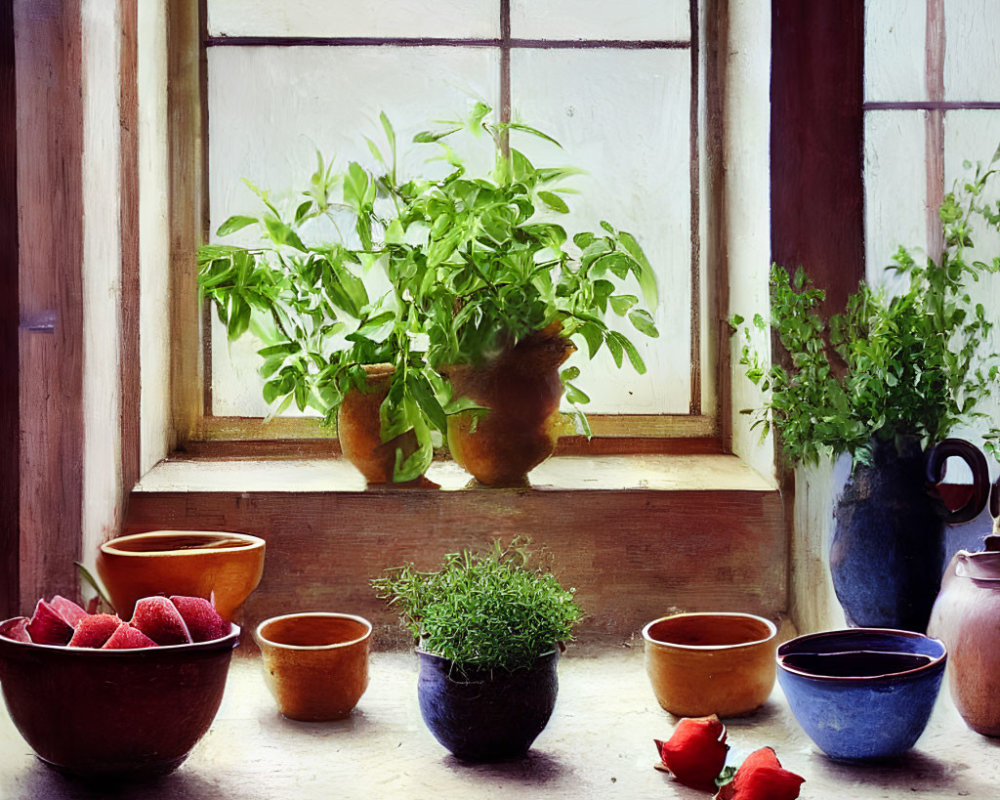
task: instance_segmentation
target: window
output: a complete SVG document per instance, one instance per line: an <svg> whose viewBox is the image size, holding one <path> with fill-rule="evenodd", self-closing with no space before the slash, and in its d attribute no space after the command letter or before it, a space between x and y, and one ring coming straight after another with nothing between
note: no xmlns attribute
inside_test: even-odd
<svg viewBox="0 0 1000 800"><path fill-rule="evenodd" d="M597 435L710 435L716 409L704 315L709 287L700 242L706 214L702 207L702 69L698 36L699 0L626 0L611 6L597 0L441 0L430 8L404 0L365 4L290 0L284 3L202 0L204 166L207 202L201 235L206 236L231 214L254 209L255 199L241 178L279 194L309 178L317 149L344 166L349 160L370 160L363 136L379 136L378 113L385 110L404 143L435 119L457 118L479 99L490 104L501 117L524 121L549 133L563 144L563 151L535 142L518 143L536 163L568 163L588 170L571 184L582 193L570 198L577 226L595 227L601 218L636 234L658 272L661 304L654 314L661 338L641 342L648 372L617 371L605 352L585 368L579 384L592 398L588 411ZM220 438L252 432L269 410L261 397L255 344L246 338L229 344L213 313L203 315L201 437ZM314 429L307 421L285 420L279 430L294 437ZM411 148L412 166L420 167L421 151Z"/></svg>

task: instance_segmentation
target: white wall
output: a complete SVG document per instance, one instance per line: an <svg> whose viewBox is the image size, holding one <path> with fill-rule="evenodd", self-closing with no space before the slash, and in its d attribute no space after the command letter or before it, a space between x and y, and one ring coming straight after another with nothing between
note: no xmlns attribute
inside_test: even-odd
<svg viewBox="0 0 1000 800"><path fill-rule="evenodd" d="M109 535L116 533L121 517L120 405L119 400L121 257L120 202L120 122L119 105L120 7L117 0L83 0L81 7L82 37L83 129L82 182L84 216L83 235L83 303L84 307L83 386L84 447L82 534L82 546L85 559Z"/></svg>
<svg viewBox="0 0 1000 800"><path fill-rule="evenodd" d="M730 314L738 313L749 321L756 312L767 316L770 257L770 58L771 16L770 3L765 0L747 0L729 4L729 56L725 103L725 188L727 200L727 229L730 281ZM746 379L738 363L742 339L734 335L730 340L732 370L733 451L769 481L775 482L773 437L761 440L759 429L750 430L750 417L739 413L743 409L761 407L761 392ZM769 352L769 342L766 335L757 343L758 351Z"/></svg>

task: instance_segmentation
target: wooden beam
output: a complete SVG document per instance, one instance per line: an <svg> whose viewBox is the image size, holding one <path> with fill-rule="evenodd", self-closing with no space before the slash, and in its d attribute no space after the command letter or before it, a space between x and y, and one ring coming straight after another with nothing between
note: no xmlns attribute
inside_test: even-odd
<svg viewBox="0 0 1000 800"><path fill-rule="evenodd" d="M822 312L828 315L844 310L847 297L865 277L863 182L863 106L864 0L804 3L799 0L772 0L771 156L772 260L792 270L801 264L819 287L828 293Z"/></svg>
<svg viewBox="0 0 1000 800"><path fill-rule="evenodd" d="M17 613L19 604L19 518L20 496L18 476L20 454L19 431L18 286L17 130L16 125L15 50L13 0L0 0L0 616L6 618Z"/></svg>
<svg viewBox="0 0 1000 800"><path fill-rule="evenodd" d="M20 213L19 290L20 506L20 608L27 612L41 594L77 594L74 564L81 548L83 431L83 319L82 286L83 236L82 171L83 113L81 59L81 0L53 0L43 3L19 0L14 3L18 168L17 194Z"/></svg>

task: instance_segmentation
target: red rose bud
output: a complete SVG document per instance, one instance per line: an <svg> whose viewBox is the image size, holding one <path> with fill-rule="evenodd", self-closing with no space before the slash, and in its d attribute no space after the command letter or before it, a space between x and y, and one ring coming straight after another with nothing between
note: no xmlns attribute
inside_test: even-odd
<svg viewBox="0 0 1000 800"><path fill-rule="evenodd" d="M773 749L769 747L764 747L749 755L737 771L732 781L720 789L716 796L716 800L794 800L799 797L800 787L805 780L800 776L782 768Z"/></svg>
<svg viewBox="0 0 1000 800"><path fill-rule="evenodd" d="M692 788L711 792L716 789L715 781L724 767L728 746L725 742L727 731L716 715L702 718L687 718L680 720L668 742L655 741L664 767L681 783Z"/></svg>

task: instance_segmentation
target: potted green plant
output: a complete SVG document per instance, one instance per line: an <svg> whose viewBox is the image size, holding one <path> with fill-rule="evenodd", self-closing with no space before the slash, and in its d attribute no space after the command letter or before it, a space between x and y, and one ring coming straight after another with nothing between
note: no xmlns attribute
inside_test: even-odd
<svg viewBox="0 0 1000 800"><path fill-rule="evenodd" d="M824 322L815 310L824 297L799 267L792 278L781 266L772 266L770 321L755 316L753 327L774 332L786 356L765 367L758 351L750 345L751 329L745 325L741 362L749 379L769 392L753 424L777 432L786 458L793 465L849 454L853 461L852 476L835 507L836 528L830 557L835 589L851 624L924 630L940 581L944 560L943 522L970 519L982 510L988 492L987 462L976 447L947 436L960 422L986 416L976 406L997 387L998 359L980 347L995 324L984 305L973 302L967 283L1000 270L1000 256L988 260L973 258L972 223L1000 230L1000 204L986 202L984 192L995 172L991 165L955 187L939 209L945 236L940 260L919 263L912 252L900 246L891 267L901 279L895 292L862 283L849 300L845 311ZM973 471L975 491L965 506L951 513L925 486L942 481L945 461L952 455L965 459ZM986 443L996 456L995 440ZM734 316L734 329L745 321Z"/></svg>
<svg viewBox="0 0 1000 800"><path fill-rule="evenodd" d="M564 388L575 407L589 399L572 383L580 368L558 368L579 342L591 357L606 346L620 368L626 359L641 374L646 366L632 341L604 321L610 311L647 336L658 335L647 306L656 304L656 284L650 264L634 236L602 221L600 232L569 233L552 218L569 213L563 182L579 170L562 167L537 167L509 142L511 134L534 136L559 146L551 137L525 124L489 121L491 109L480 102L468 119L415 135L414 142L429 149L439 177L403 176L399 167L395 131L383 113L384 146L369 142L374 163L370 169L354 161L338 174L322 158L293 210L283 213L264 191L252 187L265 207L261 216L230 216L217 231L222 237L253 225L263 234L260 246L206 245L199 249L199 286L214 304L232 339L254 331L263 341L264 398L280 412L291 404L318 409L331 422L350 389L367 387L364 366L383 362L393 366L378 406L381 443L407 433L415 438L409 453L394 445L393 480L411 480L423 472L432 458L435 435L449 432L449 417L467 412L462 426L451 425L453 450L475 476L473 445L510 417L502 408L506 395L514 394L517 409L551 440L553 416ZM514 469L480 473L487 484L513 483L546 456L537 431L524 437L529 457ZM485 175L474 176L454 146L459 136L486 142L493 166ZM517 389L500 397L482 391L484 374L508 367L499 380ZM543 411L524 412L525 398L535 393L543 402ZM500 435L510 443L522 440L506 426ZM378 273L385 288L377 293L369 276ZM472 437L472 445L456 440L458 427ZM588 435L585 415L578 416Z"/></svg>
<svg viewBox="0 0 1000 800"><path fill-rule="evenodd" d="M438 741L459 758L472 761L498 761L523 755L546 725L554 707L557 690L556 664L559 652L583 614L574 599L574 589L565 589L549 571L531 566L527 540L517 539L505 547L497 540L486 553L463 552L446 555L439 571L420 572L411 564L390 570L372 582L379 597L395 608L418 641L419 672L418 697L424 721Z"/></svg>

